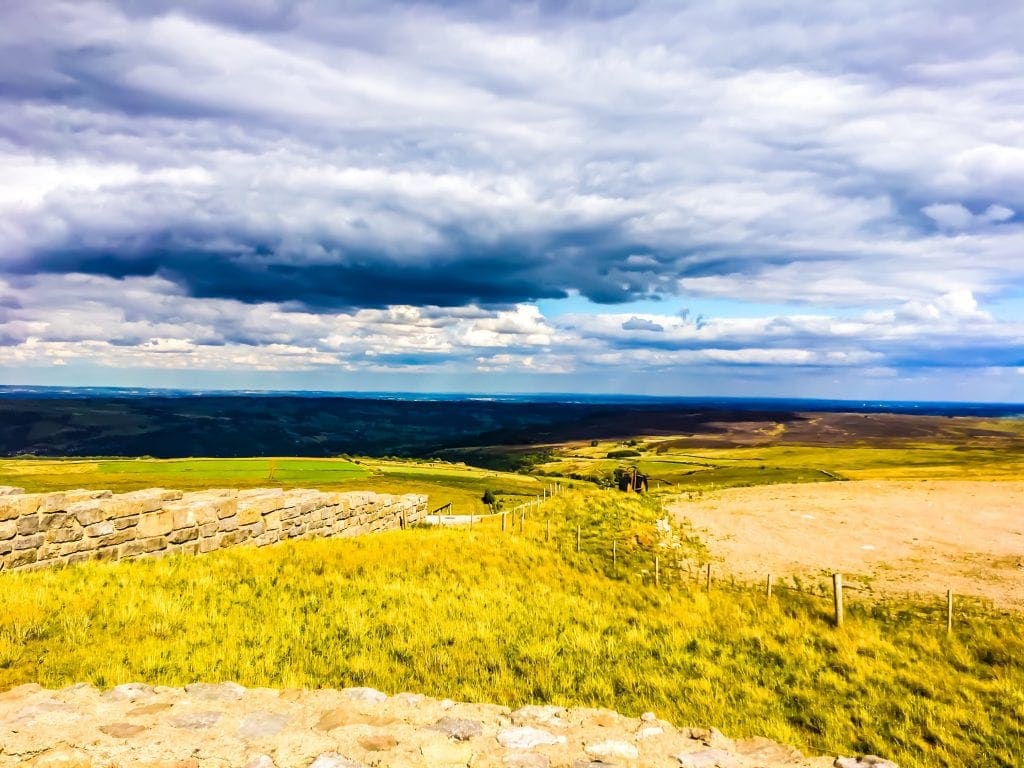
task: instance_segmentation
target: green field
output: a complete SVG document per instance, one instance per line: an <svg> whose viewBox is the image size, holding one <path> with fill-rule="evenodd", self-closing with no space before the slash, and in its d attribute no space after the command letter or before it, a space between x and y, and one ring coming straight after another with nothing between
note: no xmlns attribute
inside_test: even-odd
<svg viewBox="0 0 1024 768"><path fill-rule="evenodd" d="M830 626L827 600L781 589L770 602L760 590L715 585L709 595L686 575L705 556L699 544L677 531L678 549L656 527L657 501L611 492L573 492L548 502L543 515L503 534L493 519L469 530L415 528L361 539L299 542L260 549L238 548L201 557L86 564L68 569L3 574L4 609L0 616L0 689L32 680L51 687L85 680L104 687L133 680L167 684L230 679L250 686L361 686L515 705L530 702L611 707L633 715L649 709L679 724L714 725L735 736L764 735L821 754L877 753L905 766L1020 766L1024 757L1024 646L1017 617L964 603L955 635L947 639L941 606L904 600L850 605L843 629ZM649 577L655 552L667 563L660 588ZM618 561L611 566L610 540L618 542ZM580 525L582 552L575 552L575 526Z"/></svg>
<svg viewBox="0 0 1024 768"><path fill-rule="evenodd" d="M723 448L679 446L677 438L649 438L645 440L613 441L594 441L596 445L571 445L552 448L553 460L535 467L540 472L608 483L616 467L634 467L651 478L651 490L679 491L707 491L733 487L779 483L835 481L845 479L957 479L1012 480L1024 477L1024 450L1017 446L965 446L941 442L927 443L908 443L898 446L841 445L835 446L774 445ZM608 454L627 449L639 452L637 457L608 458Z"/></svg>
<svg viewBox="0 0 1024 768"><path fill-rule="evenodd" d="M313 487L325 490L369 490L393 494L416 493L427 494L432 509L452 501L455 514L480 514L490 511L481 500L485 490L490 490L508 504L542 493L546 479L518 474L479 469L459 464L411 460L359 459L258 458L248 459L141 459L16 459L0 460L0 485L14 485L33 492L79 488L101 488L121 492L153 487L193 490L216 487Z"/></svg>

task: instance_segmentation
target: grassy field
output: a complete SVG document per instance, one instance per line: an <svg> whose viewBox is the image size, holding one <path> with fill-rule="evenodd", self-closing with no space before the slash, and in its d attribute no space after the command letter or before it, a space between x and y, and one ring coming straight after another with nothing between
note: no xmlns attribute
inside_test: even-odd
<svg viewBox="0 0 1024 768"><path fill-rule="evenodd" d="M257 550L244 547L195 558L87 564L63 570L3 574L4 611L0 612L0 689L30 680L54 687L85 680L105 687L134 679L167 684L232 679L248 685L293 686L371 685L387 691L414 690L441 697L515 704L537 702L612 707L634 715L649 709L680 724L716 725L732 735L765 735L817 753L878 753L906 766L1020 766L1024 760L1024 643L1019 632L1019 617L964 605L955 636L946 638L941 608L905 601L850 606L843 629L830 627L826 600L783 590L770 602L757 589L714 587L709 595L671 568L658 588L640 573L650 569L655 551L667 562L697 563L705 556L698 543L657 528L657 500L594 491L569 493L546 504L552 536L543 517L501 534L494 519L472 531L416 529L351 540L300 542ZM612 539L619 543L614 569L607 550ZM576 553L575 526L580 525L582 552Z"/></svg>
<svg viewBox="0 0 1024 768"><path fill-rule="evenodd" d="M681 444L679 438L649 438L645 440L607 441L552 447L553 461L538 465L537 471L608 483L616 467L636 467L651 478L652 490L681 491L709 491L732 487L795 482L824 482L845 479L1018 479L1024 476L1024 451L1017 444L993 446L977 445L967 446L942 442L909 442L896 446L850 445L824 446L800 445L772 445L745 447L691 447ZM639 455L619 458L613 455L626 449Z"/></svg>
<svg viewBox="0 0 1024 768"><path fill-rule="evenodd" d="M391 494L426 493L432 509L452 501L455 514L483 513L489 510L481 500L485 490L490 490L507 503L540 494L546 480L519 474L484 470L457 464L411 460L274 458L230 459L139 459L0 459L0 484L22 487L31 492L80 488L102 488L120 492L152 487L194 490L215 487L313 487L325 490L370 490Z"/></svg>

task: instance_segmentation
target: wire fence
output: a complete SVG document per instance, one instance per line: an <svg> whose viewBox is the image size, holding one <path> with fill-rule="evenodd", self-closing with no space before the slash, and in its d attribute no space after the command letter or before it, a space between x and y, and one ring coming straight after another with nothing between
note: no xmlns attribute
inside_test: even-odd
<svg viewBox="0 0 1024 768"><path fill-rule="evenodd" d="M710 595L713 591L742 590L747 592L758 587L729 573L721 562L699 561L655 544L639 547L622 537L608 536L603 531L589 530L580 523L566 525L567 519L555 520L546 503L561 495L570 487L557 482L543 486L542 493L506 509L497 509L489 513L458 516L454 514L451 501L430 513L438 517L432 524L443 526L459 524L471 532L476 529L532 537L554 546L593 558L607 566L611 577L637 580L638 584L658 588L684 587L690 589L698 588ZM836 627L842 627L846 618L849 594L856 594L865 598L860 606L880 604L884 596L873 591L869 584L845 581L842 573L830 573L823 580L821 573L803 577L790 576L788 581L768 572L762 583L764 599L769 602L780 592L829 601L831 620ZM947 635L953 632L957 598L950 588L946 593L943 613ZM448 518L438 514L445 510L449 512Z"/></svg>

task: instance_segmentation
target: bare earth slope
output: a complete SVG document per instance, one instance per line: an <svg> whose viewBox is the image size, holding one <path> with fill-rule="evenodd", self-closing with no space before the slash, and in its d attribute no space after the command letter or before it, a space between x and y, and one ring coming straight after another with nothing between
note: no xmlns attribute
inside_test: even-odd
<svg viewBox="0 0 1024 768"><path fill-rule="evenodd" d="M777 577L812 577L823 573L840 572L881 592L944 594L948 588L959 594L986 598L1003 607L1024 607L1024 482L922 481L864 481L820 484L763 486L727 490L671 504L672 512L693 524L725 572L750 579L764 579L769 573Z"/></svg>

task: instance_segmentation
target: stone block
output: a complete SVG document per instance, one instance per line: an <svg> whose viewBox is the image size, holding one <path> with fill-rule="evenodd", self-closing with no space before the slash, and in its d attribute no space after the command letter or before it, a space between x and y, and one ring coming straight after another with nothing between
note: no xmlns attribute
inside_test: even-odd
<svg viewBox="0 0 1024 768"><path fill-rule="evenodd" d="M281 508L288 505L290 500L281 489L255 489L251 491L240 492L237 501L237 512L251 521L267 513Z"/></svg>
<svg viewBox="0 0 1024 768"><path fill-rule="evenodd" d="M211 522L199 526L200 537L209 537L213 536L219 532L219 522Z"/></svg>
<svg viewBox="0 0 1024 768"><path fill-rule="evenodd" d="M0 522L0 541L12 539L17 534L17 523L14 519L9 521Z"/></svg>
<svg viewBox="0 0 1024 768"><path fill-rule="evenodd" d="M77 541L82 539L84 535L83 529L77 525L68 527L52 529L45 534L47 542L60 544Z"/></svg>
<svg viewBox="0 0 1024 768"><path fill-rule="evenodd" d="M90 552L76 552L74 553L64 555L61 559L63 562L69 565L82 562L89 560L92 556Z"/></svg>
<svg viewBox="0 0 1024 768"><path fill-rule="evenodd" d="M8 540L4 541L0 541L0 557L10 554L13 550L13 540Z"/></svg>
<svg viewBox="0 0 1024 768"><path fill-rule="evenodd" d="M113 546L132 541L136 538L135 532L131 530L125 530L101 537L95 540L96 545L101 547L108 546Z"/></svg>
<svg viewBox="0 0 1024 768"><path fill-rule="evenodd" d="M155 488L115 495L110 498L99 502L100 506L106 511L106 518L110 519L156 512L162 509L167 502L179 500L183 495L181 491L170 491L165 489Z"/></svg>
<svg viewBox="0 0 1024 768"><path fill-rule="evenodd" d="M86 526L84 530L86 536L92 537L107 536L113 534L116 529L112 520L105 520L94 524Z"/></svg>
<svg viewBox="0 0 1024 768"><path fill-rule="evenodd" d="M174 530L174 514L172 511L162 510L146 513L140 513L136 530L139 537L147 537L162 536L167 534Z"/></svg>
<svg viewBox="0 0 1024 768"><path fill-rule="evenodd" d="M137 526L140 516L135 515L127 517L117 518L112 521L116 530L122 530L131 527Z"/></svg>
<svg viewBox="0 0 1024 768"><path fill-rule="evenodd" d="M181 529L216 521L218 517L215 500L186 500L171 502L162 509L172 515L173 530Z"/></svg>
<svg viewBox="0 0 1024 768"><path fill-rule="evenodd" d="M0 521L16 519L26 515L32 515L37 513L41 502L41 494L14 494L10 495L0 496Z"/></svg>
<svg viewBox="0 0 1024 768"><path fill-rule="evenodd" d="M235 531L239 526L239 515L230 517L219 520L219 530L222 532Z"/></svg>
<svg viewBox="0 0 1024 768"><path fill-rule="evenodd" d="M17 521L17 531L19 535L27 535L37 533L40 529L40 523L38 514L32 514L32 515L20 517Z"/></svg>
<svg viewBox="0 0 1024 768"><path fill-rule="evenodd" d="M147 538L135 540L121 545L118 551L118 556L123 558L132 557L165 549L167 545L167 541L165 537L161 536L152 536Z"/></svg>
<svg viewBox="0 0 1024 768"><path fill-rule="evenodd" d="M106 512L99 502L95 500L77 502L69 505L66 511L72 516L83 526L91 525L107 519Z"/></svg>
<svg viewBox="0 0 1024 768"><path fill-rule="evenodd" d="M279 510L278 513L281 521L288 521L300 518L302 514L298 507L294 506L290 506Z"/></svg>
<svg viewBox="0 0 1024 768"><path fill-rule="evenodd" d="M238 544L248 539L250 536L245 530L240 529L228 532L221 535L218 542L220 548L227 548Z"/></svg>
<svg viewBox="0 0 1024 768"><path fill-rule="evenodd" d="M279 542L281 538L281 534L279 530L269 530L254 538L254 543L258 546L264 546Z"/></svg>
<svg viewBox="0 0 1024 768"><path fill-rule="evenodd" d="M39 522L40 530L47 530L62 527L67 521L69 516L65 511L40 513Z"/></svg>
<svg viewBox="0 0 1024 768"><path fill-rule="evenodd" d="M9 486L0 485L0 496L15 495L19 495L24 493L24 489L19 487Z"/></svg>
<svg viewBox="0 0 1024 768"><path fill-rule="evenodd" d="M21 568L37 561L37 553L35 548L16 551L6 556L4 563L4 569L10 569Z"/></svg>
<svg viewBox="0 0 1024 768"><path fill-rule="evenodd" d="M207 537L199 540L198 547L198 552L205 553L217 550L220 546L219 541L219 537Z"/></svg>
<svg viewBox="0 0 1024 768"><path fill-rule="evenodd" d="M45 543L45 535L37 532L36 534L16 536L12 541L13 550L17 551L29 549L37 549Z"/></svg>
<svg viewBox="0 0 1024 768"><path fill-rule="evenodd" d="M199 531L197 527L192 528L177 530L170 533L167 537L168 542L172 544L180 544L198 539L199 535Z"/></svg>
<svg viewBox="0 0 1024 768"><path fill-rule="evenodd" d="M264 515L262 519L266 530L276 530L281 528L281 514L279 510L275 510Z"/></svg>

